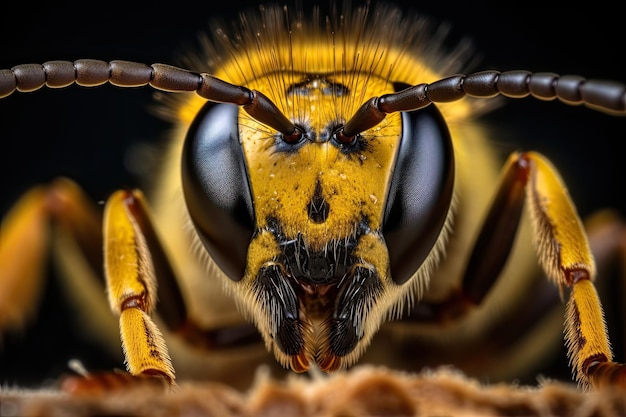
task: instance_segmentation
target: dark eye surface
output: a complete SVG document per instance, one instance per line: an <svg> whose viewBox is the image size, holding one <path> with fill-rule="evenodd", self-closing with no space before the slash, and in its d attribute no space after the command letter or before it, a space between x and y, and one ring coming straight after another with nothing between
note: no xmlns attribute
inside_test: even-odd
<svg viewBox="0 0 626 417"><path fill-rule="evenodd" d="M254 215L245 163L239 139L238 128L238 117L239 107L235 105L207 103L199 113L188 131L184 147L182 165L182 180L185 199L191 219L206 249L223 272L235 281L243 278L246 262L247 251L254 228Z"/></svg>
<svg viewBox="0 0 626 417"><path fill-rule="evenodd" d="M434 104L418 111L402 114L403 129L401 143L388 197L383 228L383 234L389 250L392 279L398 284L406 282L420 267L434 246L443 228L452 200L454 176L454 159L451 138L446 123Z"/></svg>

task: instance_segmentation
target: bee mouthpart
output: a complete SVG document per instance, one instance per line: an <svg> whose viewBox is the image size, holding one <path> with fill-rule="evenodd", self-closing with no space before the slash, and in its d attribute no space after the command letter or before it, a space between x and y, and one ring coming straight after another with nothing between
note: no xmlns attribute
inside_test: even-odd
<svg viewBox="0 0 626 417"><path fill-rule="evenodd" d="M316 363L322 371L331 372L350 365L358 357L359 345L366 334L365 327L370 311L382 292L382 285L376 270L369 265L357 264L348 267L348 272L341 277L318 283L303 279L296 279L282 263L273 261L261 268L254 282L256 295L266 318L264 321L267 326L266 341L274 347L274 352L280 363L296 372L306 372L312 363Z"/></svg>
<svg viewBox="0 0 626 417"><path fill-rule="evenodd" d="M309 371L312 365L318 367L321 371L329 373L341 369L346 362L343 358L333 353L326 347L316 347L319 341L315 342L311 338L310 343L305 342L305 344L300 352L294 355L285 355L277 343L277 350L276 355L281 363L296 373L303 373ZM326 341L323 343L327 346L328 342ZM316 353L311 349L317 349Z"/></svg>
<svg viewBox="0 0 626 417"><path fill-rule="evenodd" d="M327 372L333 372L339 370L342 366L342 358L330 352L324 352L324 354L319 355L316 359L319 367L322 371Z"/></svg>
<svg viewBox="0 0 626 417"><path fill-rule="evenodd" d="M383 290L378 274L373 268L361 264L353 266L348 274L333 284L324 284L316 285L290 280L291 285L298 297L300 320L302 324L304 347L305 352L312 354L305 356L315 362L323 372L332 372L348 366L359 357L359 346L365 336L365 323L372 307ZM297 362L295 357L292 362Z"/></svg>
<svg viewBox="0 0 626 417"><path fill-rule="evenodd" d="M308 357L303 350L301 353L291 357L290 366L293 371L297 373L302 373L308 371L310 364Z"/></svg>

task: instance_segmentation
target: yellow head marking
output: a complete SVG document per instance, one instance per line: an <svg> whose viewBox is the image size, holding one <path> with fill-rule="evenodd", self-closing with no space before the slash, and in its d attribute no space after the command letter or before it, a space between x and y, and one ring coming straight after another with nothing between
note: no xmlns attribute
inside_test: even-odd
<svg viewBox="0 0 626 417"><path fill-rule="evenodd" d="M289 115L299 126L305 126L311 137L296 149L282 149L280 139L243 113L240 119L242 146L246 156L256 213L257 227L264 227L267 218L278 218L286 235L294 237L299 233L306 234L308 244L315 250L321 250L330 239L342 239L355 233L355 225L365 217L373 229L379 228L391 169L394 160L401 129L398 115L392 115L383 125L363 134L361 148L354 152L344 151L329 139L334 129L348 118L352 109L345 113L337 109L336 101L340 99L350 103L359 102L352 97L337 97L313 90L303 94L294 94L288 99ZM377 78L366 85L361 83L346 88L350 95L371 95L382 91L390 91L391 86ZM329 212L324 222L315 221L309 214L315 197L324 204ZM256 88L262 91L268 88L269 80L265 78L254 83ZM304 81L299 81L285 87L293 86ZM340 80L334 82L343 85Z"/></svg>

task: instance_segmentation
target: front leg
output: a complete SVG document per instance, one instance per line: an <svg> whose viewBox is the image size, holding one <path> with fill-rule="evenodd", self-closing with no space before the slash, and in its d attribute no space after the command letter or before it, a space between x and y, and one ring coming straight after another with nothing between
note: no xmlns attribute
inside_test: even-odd
<svg viewBox="0 0 626 417"><path fill-rule="evenodd" d="M530 163L530 175L527 196L530 204L533 232L540 261L549 278L562 289L567 287L571 290L566 312L565 333L570 360L579 383L585 387L591 386L616 385L626 386L626 366L613 362L601 304L593 283L596 273L595 261L591 253L585 232L563 183L550 163L536 152L519 155Z"/></svg>
<svg viewBox="0 0 626 417"><path fill-rule="evenodd" d="M462 317L483 301L500 277L514 242L524 205L529 209L532 227L532 234L540 263L547 276L560 290L563 298L565 290L569 289L569 302L566 310L565 333L568 353L575 377L583 387L609 385L626 386L626 366L613 362L601 304L593 282L596 276L596 266L585 231L565 186L553 166L540 153L513 153L506 162L496 196L481 228L464 274L462 287L452 293L449 298L437 304L427 305L425 320L445 321ZM530 324L551 305L551 299L543 301L538 292L535 298L527 303L523 312L507 323L507 330L522 328Z"/></svg>
<svg viewBox="0 0 626 417"><path fill-rule="evenodd" d="M119 315L121 338L128 371L134 376L151 375L165 378L173 386L175 378L173 367L162 335L150 316L154 309L157 297L157 284L152 257L139 220L148 218L148 213L141 194L136 191L118 191L108 200L104 216L104 238L105 272L110 306L115 313Z"/></svg>
<svg viewBox="0 0 626 417"><path fill-rule="evenodd" d="M528 202L533 238L540 263L548 278L555 283L563 295L565 288L570 289L565 322L565 334L569 357L577 380L583 387L607 385L626 385L626 366L613 362L601 304L593 282L596 276L596 265L582 224L565 186L554 167L540 154L533 152L512 154L508 159L497 197L486 219L467 267L463 283L462 297L470 305L478 304L488 292L499 275L513 241L524 201Z"/></svg>

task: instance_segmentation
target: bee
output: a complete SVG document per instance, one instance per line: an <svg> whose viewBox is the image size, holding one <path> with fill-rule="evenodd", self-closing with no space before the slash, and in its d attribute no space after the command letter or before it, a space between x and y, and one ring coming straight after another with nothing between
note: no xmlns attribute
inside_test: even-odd
<svg viewBox="0 0 626 417"><path fill-rule="evenodd" d="M82 191L63 179L52 187L53 204L77 205L77 212L62 219L54 238L63 287L75 304L76 321L107 349L119 352L120 324L126 361L132 374L156 374L174 382L174 373L192 378L203 377L238 384L249 379L259 364L303 372L314 366L330 372L365 361L406 369L451 362L472 374L499 379L511 378L536 366L561 336L559 331L533 325L537 314L547 318L545 324L569 316L568 342L576 379L588 386L587 368L611 357L598 306L592 302L590 330L575 320L575 300L565 313L558 304L558 285L567 299L593 300L594 289L577 273L571 283L559 276L554 247L547 246L546 227L536 218L542 199L527 201L522 192L535 180L515 182L504 174L519 170L529 176L525 163L549 178L536 181L556 186L539 194L543 199L555 193L565 202L552 216L574 222L573 237L556 241L580 247L586 264L571 269L594 274L594 266L565 187L549 160L537 153L514 153L502 160L482 127L471 119L485 107L485 99L445 100L418 110L415 99L406 113L400 104L386 115L361 109L371 97L399 94L406 88L434 82L464 71L467 49L457 48L442 57L437 36L423 37L429 26L421 18L406 18L393 7L344 9L322 24L322 15L305 16L266 6L260 16L246 15L239 39L216 31L217 41L205 45L209 61L191 57L183 63L198 73L208 72L231 85L206 93L209 99L231 104L205 104L205 98L185 93L182 98L160 95L162 113L177 124L157 173L149 167L144 173L151 176L146 195L137 191L110 192L104 211L104 236L100 236L100 215L89 214ZM435 140L424 148L402 148L406 131L418 131L435 128ZM120 279L129 273L118 260L139 253L140 280ZM580 333L601 345L602 358L587 354ZM35 305L35 295L16 306L19 320ZM43 251L34 251L25 264L41 266ZM502 203L509 187L516 192L512 210ZM242 143L235 150L218 140L232 136ZM526 327L533 343L526 345L515 336ZM134 63L116 66L125 74L134 74ZM249 107L249 90L263 98ZM578 294L569 295L573 282L583 281ZM159 66L165 78L179 72ZM474 80L477 86L493 88L494 83ZM539 243L537 254L532 247L533 233ZM2 244L10 241L3 225ZM489 241L491 235L503 236L502 241ZM444 97L455 89L442 87ZM545 271L535 267L539 258ZM120 319L111 314L109 303Z"/></svg>

